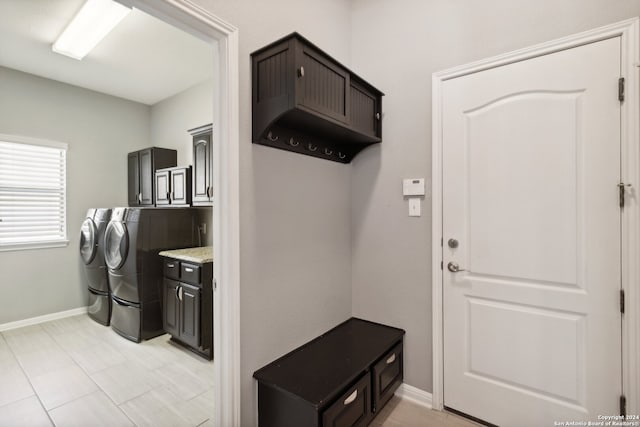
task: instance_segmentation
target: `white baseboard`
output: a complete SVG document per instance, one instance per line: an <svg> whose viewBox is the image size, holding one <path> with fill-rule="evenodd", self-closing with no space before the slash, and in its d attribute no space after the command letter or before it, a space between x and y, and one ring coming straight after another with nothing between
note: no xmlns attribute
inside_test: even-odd
<svg viewBox="0 0 640 427"><path fill-rule="evenodd" d="M0 332L32 325L38 324L49 321L54 320L60 319L77 315L86 314L88 311L88 307L80 307L73 309L44 315L7 323L3 324L0 324Z"/></svg>
<svg viewBox="0 0 640 427"><path fill-rule="evenodd" d="M412 402L419 405L427 408L432 410L432 394L413 386L409 385L403 382L397 390L396 389L395 395L401 398Z"/></svg>

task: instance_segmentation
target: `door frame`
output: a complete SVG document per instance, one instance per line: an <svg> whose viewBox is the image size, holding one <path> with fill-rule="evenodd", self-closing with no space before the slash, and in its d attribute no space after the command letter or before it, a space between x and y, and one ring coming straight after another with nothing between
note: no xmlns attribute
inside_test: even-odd
<svg viewBox="0 0 640 427"><path fill-rule="evenodd" d="M625 292L626 308L622 323L622 366L623 372L622 385L627 404L627 415L640 413L640 320L640 283L640 207L639 203L640 187L640 159L639 138L640 117L638 88L640 60L639 46L640 18L636 17L592 30L434 73L432 77L432 285L433 402L433 409L444 410L443 315L443 270L437 266L443 261L442 234L443 219L442 214L442 159L443 133L442 86L445 81L490 69L614 37L621 37L621 72L625 80L625 99L621 106L621 175L625 183L632 183L622 215L622 287ZM612 82L612 93L615 89L615 82Z"/></svg>
<svg viewBox="0 0 640 427"><path fill-rule="evenodd" d="M213 206L213 244L215 248L214 283L222 285L214 287L214 314L213 318L214 344L214 426L219 427L231 427L240 426L240 277L239 231L240 227L239 194L239 54L238 29L230 24L189 0L116 0L137 8L163 21L210 43L214 64L213 116L210 120L217 125L213 127L212 142L213 186L216 200Z"/></svg>

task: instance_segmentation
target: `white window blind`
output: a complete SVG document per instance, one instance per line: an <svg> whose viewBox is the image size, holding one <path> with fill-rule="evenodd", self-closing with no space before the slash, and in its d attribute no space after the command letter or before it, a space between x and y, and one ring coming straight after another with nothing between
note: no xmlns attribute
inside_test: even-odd
<svg viewBox="0 0 640 427"><path fill-rule="evenodd" d="M4 136L0 141L0 250L4 249L58 246L67 242L66 216L66 147L60 147L9 141Z"/></svg>

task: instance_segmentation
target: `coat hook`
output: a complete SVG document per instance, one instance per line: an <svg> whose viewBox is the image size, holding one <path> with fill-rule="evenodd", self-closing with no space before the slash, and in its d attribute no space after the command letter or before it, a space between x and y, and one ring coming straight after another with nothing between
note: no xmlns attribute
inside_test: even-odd
<svg viewBox="0 0 640 427"><path fill-rule="evenodd" d="M338 152L338 157L341 159L345 159L346 157L346 155L340 152Z"/></svg>
<svg viewBox="0 0 640 427"><path fill-rule="evenodd" d="M299 141L295 141L293 137L291 137L289 141L289 144L293 147L295 147L299 145Z"/></svg>
<svg viewBox="0 0 640 427"><path fill-rule="evenodd" d="M314 144L309 143L307 147L309 151L315 152L313 151L315 151L319 148L318 147L313 145Z"/></svg>
<svg viewBox="0 0 640 427"><path fill-rule="evenodd" d="M271 141L276 141L280 138L277 136L273 136L272 132L270 130L267 135L267 139Z"/></svg>
<svg viewBox="0 0 640 427"><path fill-rule="evenodd" d="M333 151L328 149L329 148L325 148L324 151L325 154L328 155L332 155Z"/></svg>

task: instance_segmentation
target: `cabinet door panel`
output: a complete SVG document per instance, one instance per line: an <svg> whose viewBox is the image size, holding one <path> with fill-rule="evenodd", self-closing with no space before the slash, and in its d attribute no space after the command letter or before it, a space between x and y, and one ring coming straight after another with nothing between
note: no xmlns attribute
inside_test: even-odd
<svg viewBox="0 0 640 427"><path fill-rule="evenodd" d="M185 169L181 169L171 172L171 202L178 205L186 203L186 195L184 190L187 183L187 173Z"/></svg>
<svg viewBox="0 0 640 427"><path fill-rule="evenodd" d="M139 203L140 180L139 163L139 157L138 152L128 153L127 161L128 181L128 202L129 206L137 206Z"/></svg>
<svg viewBox="0 0 640 427"><path fill-rule="evenodd" d="M163 280L163 288L164 292L163 299L163 326L165 331L175 337L179 337L179 325L180 301L178 297L179 283L176 281L165 278Z"/></svg>
<svg viewBox="0 0 640 427"><path fill-rule="evenodd" d="M379 137L379 120L376 116L380 111L378 98L375 94L368 90L363 86L352 81L350 89L350 121L353 128L367 135L375 137Z"/></svg>
<svg viewBox="0 0 640 427"><path fill-rule="evenodd" d="M206 203L210 201L211 189L212 185L211 178L211 134L198 135L194 137L193 144L194 161L193 168L193 200L194 204L204 202Z"/></svg>
<svg viewBox="0 0 640 427"><path fill-rule="evenodd" d="M140 205L149 206L154 204L154 190L153 179L154 175L153 162L153 156L152 149L147 149L139 151L140 188L141 198Z"/></svg>
<svg viewBox="0 0 640 427"><path fill-rule="evenodd" d="M403 378L403 347L401 342L389 352L382 357L374 366L372 371L373 379L373 386L374 408L380 408L391 398L394 392L402 382Z"/></svg>
<svg viewBox="0 0 640 427"><path fill-rule="evenodd" d="M180 284L182 289L180 293L181 299L180 328L180 340L189 345L196 347L200 347L200 289L183 283Z"/></svg>
<svg viewBox="0 0 640 427"><path fill-rule="evenodd" d="M337 401L324 411L322 423L323 427L359 427L368 425L372 417L371 404L371 379L369 374L366 374L352 387L340 397Z"/></svg>
<svg viewBox="0 0 640 427"><path fill-rule="evenodd" d="M155 176L156 205L167 205L171 203L170 194L170 171L162 170L164 171L156 171Z"/></svg>
<svg viewBox="0 0 640 427"><path fill-rule="evenodd" d="M302 46L299 67L303 66L303 72L298 68L298 80L297 103L316 112L343 123L348 123L349 107L349 99L347 91L350 86L350 78L349 73L309 47Z"/></svg>

